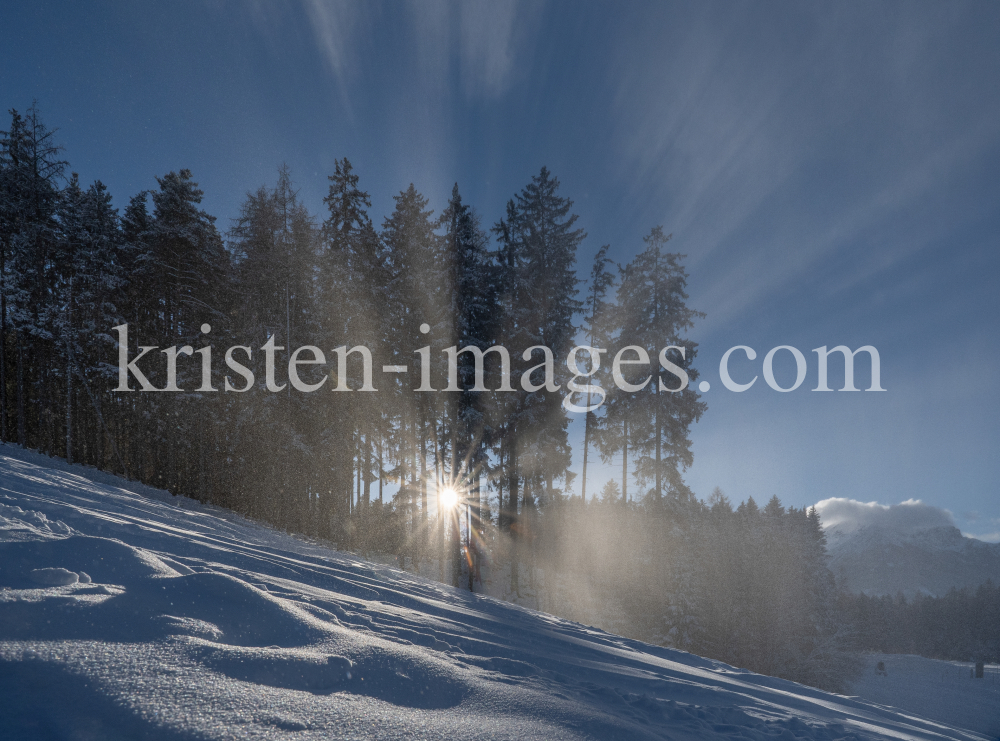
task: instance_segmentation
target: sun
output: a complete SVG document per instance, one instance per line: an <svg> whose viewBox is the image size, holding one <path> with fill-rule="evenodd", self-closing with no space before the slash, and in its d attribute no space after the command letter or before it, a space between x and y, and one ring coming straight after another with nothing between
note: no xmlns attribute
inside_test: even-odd
<svg viewBox="0 0 1000 741"><path fill-rule="evenodd" d="M452 487L448 486L441 490L440 495L442 506L446 509L451 509L457 506L459 497L457 491Z"/></svg>

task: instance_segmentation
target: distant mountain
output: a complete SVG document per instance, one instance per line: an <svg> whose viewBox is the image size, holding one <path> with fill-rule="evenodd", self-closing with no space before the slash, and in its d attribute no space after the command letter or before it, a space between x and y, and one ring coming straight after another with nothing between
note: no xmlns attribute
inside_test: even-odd
<svg viewBox="0 0 1000 741"><path fill-rule="evenodd" d="M901 530L875 523L853 528L830 527L826 529L831 570L851 592L873 595L892 595L902 592L909 598L919 593L942 596L952 587L976 587L989 579L1000 584L1000 544L991 544L963 536L955 526L942 526Z"/></svg>

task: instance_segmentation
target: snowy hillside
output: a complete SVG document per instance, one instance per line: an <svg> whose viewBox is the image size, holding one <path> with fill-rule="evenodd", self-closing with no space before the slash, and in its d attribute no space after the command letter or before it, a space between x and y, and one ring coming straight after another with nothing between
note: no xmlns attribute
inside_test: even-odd
<svg viewBox="0 0 1000 741"><path fill-rule="evenodd" d="M807 739L983 739L987 737L872 704L749 673L683 653L649 646L446 586L289 537L218 510L121 482L6 447L0 457L0 737L13 739L78 738L386 738Z"/></svg>
<svg viewBox="0 0 1000 741"><path fill-rule="evenodd" d="M865 667L851 688L853 693L878 704L911 709L942 723L960 725L977 731L992 739L1000 739L1000 665L986 665L983 678L974 678L972 663L944 661L912 655L870 654L865 656Z"/></svg>
<svg viewBox="0 0 1000 741"><path fill-rule="evenodd" d="M945 526L913 529L902 532L875 523L855 529L827 528L831 570L852 592L873 595L894 595L901 591L909 597L919 593L943 597L950 588L975 587L989 579L1000 584L1000 544L993 544L966 537L954 526Z"/></svg>

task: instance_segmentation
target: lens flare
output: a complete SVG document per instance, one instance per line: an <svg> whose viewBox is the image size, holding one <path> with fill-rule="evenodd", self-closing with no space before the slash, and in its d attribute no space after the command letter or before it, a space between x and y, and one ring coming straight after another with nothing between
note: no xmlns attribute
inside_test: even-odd
<svg viewBox="0 0 1000 741"><path fill-rule="evenodd" d="M457 506L459 497L457 491L451 487L446 487L441 490L440 496L442 505L446 509L451 509Z"/></svg>

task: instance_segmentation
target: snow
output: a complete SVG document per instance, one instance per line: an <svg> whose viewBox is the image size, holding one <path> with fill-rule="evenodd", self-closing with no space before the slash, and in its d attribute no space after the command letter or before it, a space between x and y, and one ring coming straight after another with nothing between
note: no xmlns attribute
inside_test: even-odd
<svg viewBox="0 0 1000 741"><path fill-rule="evenodd" d="M1000 546L965 537L956 527L936 527L904 531L875 524L844 531L835 526L827 529L831 568L849 590L874 595L895 595L901 592L909 598L917 594L944 596L952 588L974 588L990 579L1000 582Z"/></svg>
<svg viewBox="0 0 1000 741"><path fill-rule="evenodd" d="M844 498L831 498L816 503L827 536L831 569L848 590L873 595L895 595L901 592L910 599L918 594L944 596L951 588L976 587L990 579L1000 583L1000 544L986 543L966 536L955 526L950 512L912 499L893 505L882 505L875 502L864 503Z"/></svg>
<svg viewBox="0 0 1000 741"><path fill-rule="evenodd" d="M967 662L955 662L936 660L910 655L871 654L867 656L863 673L853 684L852 691L867 700L884 705L890 705L948 725L956 725L979 732L992 739L1000 739L1000 666L987 664L983 678L976 679L971 674L974 664ZM878 663L883 664L883 672L878 671Z"/></svg>
<svg viewBox="0 0 1000 741"><path fill-rule="evenodd" d="M474 595L260 526L231 513L13 448L0 448L0 738L305 739L323 738L562 739L987 739L986 735L962 729L961 716L944 722L754 674L677 651L646 645L481 595Z"/></svg>

